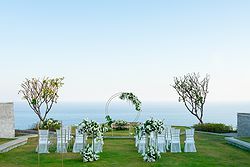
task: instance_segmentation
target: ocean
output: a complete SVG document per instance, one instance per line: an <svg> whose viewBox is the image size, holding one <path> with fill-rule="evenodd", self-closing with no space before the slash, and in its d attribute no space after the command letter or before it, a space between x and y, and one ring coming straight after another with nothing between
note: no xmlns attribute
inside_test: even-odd
<svg viewBox="0 0 250 167"><path fill-rule="evenodd" d="M72 103L66 102L62 103L58 102L58 103L54 105L47 118L51 118L56 119L62 121L64 125L76 125L80 123L83 119L91 119L95 120L99 122L105 122L105 102L77 103ZM152 102L148 103L142 103L142 109L138 121L142 122L151 117L158 119L164 120L166 125L192 126L194 124L198 123L197 119L191 115L182 103L166 102L167 103L159 102ZM204 109L204 122L221 123L232 125L235 129L237 125L237 112L243 112L250 113L250 103L206 103ZM37 116L29 107L27 103L23 102L16 102L14 107L15 119L15 129L27 129L31 127L35 123L39 121ZM135 111L133 106L125 102L121 102L113 101L109 107L108 113L114 120L120 119L128 121L134 121L138 113Z"/></svg>

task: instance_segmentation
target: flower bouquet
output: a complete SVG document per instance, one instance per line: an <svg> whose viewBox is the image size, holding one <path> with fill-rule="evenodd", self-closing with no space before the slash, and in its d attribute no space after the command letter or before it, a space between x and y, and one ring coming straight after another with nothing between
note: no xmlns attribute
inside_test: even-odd
<svg viewBox="0 0 250 167"><path fill-rule="evenodd" d="M82 155L84 163L85 162L90 162L97 161L99 159L99 155L98 155L95 153L90 145L87 145L85 149L81 150L80 153Z"/></svg>
<svg viewBox="0 0 250 167"><path fill-rule="evenodd" d="M161 158L160 152L154 147L153 146L149 146L148 149L147 149L145 154L143 154L143 160L147 162L154 162L159 159Z"/></svg>

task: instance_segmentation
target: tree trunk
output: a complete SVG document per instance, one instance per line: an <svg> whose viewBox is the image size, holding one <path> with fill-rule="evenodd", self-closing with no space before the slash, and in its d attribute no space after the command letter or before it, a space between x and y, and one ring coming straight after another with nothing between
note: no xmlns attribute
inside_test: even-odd
<svg viewBox="0 0 250 167"><path fill-rule="evenodd" d="M199 118L200 123L203 124L203 122L202 118Z"/></svg>

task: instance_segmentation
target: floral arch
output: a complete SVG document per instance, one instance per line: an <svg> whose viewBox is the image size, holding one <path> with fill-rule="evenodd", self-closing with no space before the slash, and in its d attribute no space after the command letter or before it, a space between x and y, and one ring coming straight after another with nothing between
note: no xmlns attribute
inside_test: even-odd
<svg viewBox="0 0 250 167"><path fill-rule="evenodd" d="M137 122L140 116L141 110L141 102L133 93L129 92L119 92L117 93L116 93L109 98L106 104L105 109L105 114L106 118L109 117L110 117L109 112L109 107L112 100L118 97L122 100L125 100L130 103L134 105L135 109L137 112L136 116L133 122Z"/></svg>

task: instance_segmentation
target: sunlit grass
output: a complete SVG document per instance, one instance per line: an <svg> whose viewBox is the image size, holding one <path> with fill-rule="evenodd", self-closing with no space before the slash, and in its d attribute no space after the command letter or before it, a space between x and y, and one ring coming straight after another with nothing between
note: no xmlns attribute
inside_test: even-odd
<svg viewBox="0 0 250 167"><path fill-rule="evenodd" d="M250 143L250 137L239 137L241 138L237 138L243 141L248 142Z"/></svg>
<svg viewBox="0 0 250 167"><path fill-rule="evenodd" d="M250 153L233 146L227 144L222 136L217 136L213 135L196 133L195 139L198 152L196 153L161 153L162 158L158 161L154 163L148 163L144 162L134 145L134 139L105 139L104 149L100 156L100 160L90 163L83 163L80 154L70 153L63 154L63 162L64 166L73 167L81 166L106 167L112 166L117 167L117 166L138 167L144 167L155 166L160 167L171 166L188 166L192 167L199 166L250 166L250 160L249 162ZM38 156L35 152L37 142L37 138L31 138L26 145L13 150L7 153L0 154L0 167L25 167L30 167L37 166L38 162ZM57 167L62 165L62 155L54 152L47 154L40 154L40 166L49 167ZM184 135L181 136L182 148L183 148Z"/></svg>
<svg viewBox="0 0 250 167"><path fill-rule="evenodd" d="M0 145L10 141L14 139L8 139L0 138Z"/></svg>

